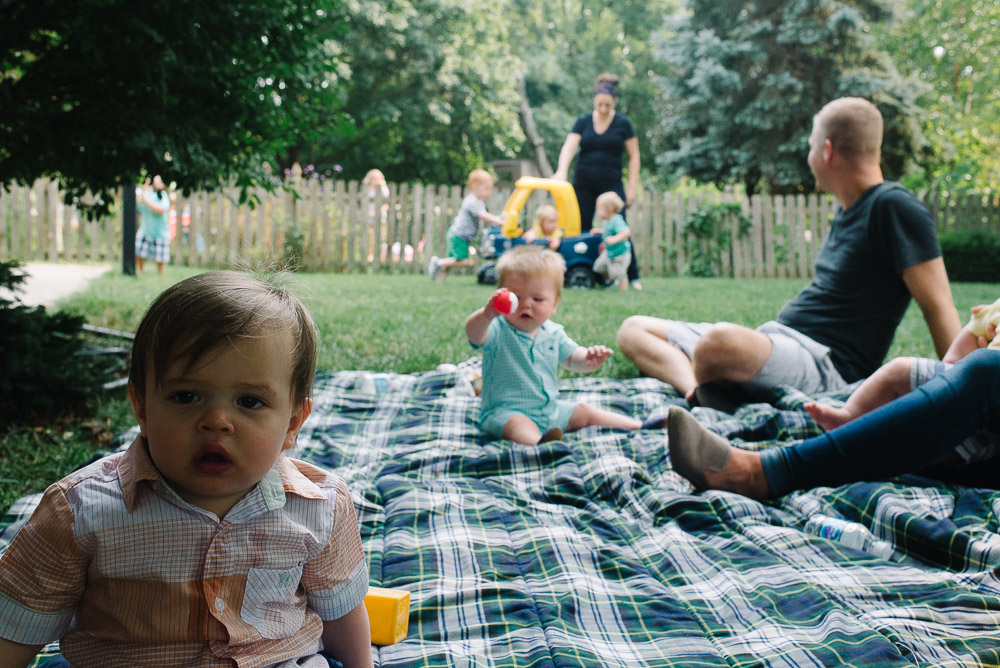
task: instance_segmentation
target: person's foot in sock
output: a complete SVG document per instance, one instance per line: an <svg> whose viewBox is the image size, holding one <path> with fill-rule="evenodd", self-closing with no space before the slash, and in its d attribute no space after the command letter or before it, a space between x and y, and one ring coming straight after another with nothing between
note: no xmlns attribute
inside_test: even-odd
<svg viewBox="0 0 1000 668"><path fill-rule="evenodd" d="M692 414L678 406L671 406L668 415L668 445L674 470L690 481L699 489L717 489L738 493L751 498L767 498L772 495L764 477L759 454L732 447L726 439L702 426Z"/></svg>

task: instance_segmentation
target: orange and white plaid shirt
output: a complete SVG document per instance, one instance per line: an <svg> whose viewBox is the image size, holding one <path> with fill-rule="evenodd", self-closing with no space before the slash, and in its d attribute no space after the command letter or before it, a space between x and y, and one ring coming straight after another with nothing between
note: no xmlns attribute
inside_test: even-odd
<svg viewBox="0 0 1000 668"><path fill-rule="evenodd" d="M282 457L269 472L223 519L183 501L162 481L149 456L144 440L138 437L126 452L113 454L70 475L47 489L39 506L0 560L0 637L26 644L42 644L61 638L61 652L74 667L121 665L271 666L319 652L322 621L342 617L363 601L369 581L354 509L345 480L307 463Z"/></svg>

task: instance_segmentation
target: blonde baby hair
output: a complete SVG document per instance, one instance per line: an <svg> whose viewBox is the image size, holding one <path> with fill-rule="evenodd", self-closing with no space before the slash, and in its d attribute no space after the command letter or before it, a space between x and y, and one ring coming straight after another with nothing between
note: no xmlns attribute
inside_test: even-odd
<svg viewBox="0 0 1000 668"><path fill-rule="evenodd" d="M624 202L618 194L612 191L608 191L598 196L595 203L597 207L606 207L610 209L616 214L621 212L624 207Z"/></svg>
<svg viewBox="0 0 1000 668"><path fill-rule="evenodd" d="M363 184L368 185L374 182L385 185L386 181L384 174L378 169L373 168L366 173L362 181Z"/></svg>
<svg viewBox="0 0 1000 668"><path fill-rule="evenodd" d="M546 204L539 207L535 215L534 224L540 226L541 226L543 221L548 218L554 218L558 220L559 216L559 212L554 206Z"/></svg>
<svg viewBox="0 0 1000 668"><path fill-rule="evenodd" d="M467 180L467 184L470 188L475 185L481 183L488 183L492 185L494 180L492 176L488 171L481 169L476 169L470 173Z"/></svg>
<svg viewBox="0 0 1000 668"><path fill-rule="evenodd" d="M564 282L565 266L565 261L560 254L552 252L538 245L527 244L512 249L501 255L496 267L498 278L498 287L505 287L507 280L512 273L521 273L533 276L544 276L552 279L557 298L561 296L561 290Z"/></svg>

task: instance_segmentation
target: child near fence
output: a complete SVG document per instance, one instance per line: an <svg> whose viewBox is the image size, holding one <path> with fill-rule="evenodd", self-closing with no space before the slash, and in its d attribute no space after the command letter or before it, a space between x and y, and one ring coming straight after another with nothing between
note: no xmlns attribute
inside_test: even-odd
<svg viewBox="0 0 1000 668"><path fill-rule="evenodd" d="M489 172L478 168L470 173L467 184L469 192L463 200L450 228L447 235L448 257L444 258L432 257L428 269L429 276L439 283L444 283L448 272L455 267L474 265L470 255L470 245L474 243L483 222L497 225L502 224L502 219L486 210L485 201L493 190L493 179Z"/></svg>

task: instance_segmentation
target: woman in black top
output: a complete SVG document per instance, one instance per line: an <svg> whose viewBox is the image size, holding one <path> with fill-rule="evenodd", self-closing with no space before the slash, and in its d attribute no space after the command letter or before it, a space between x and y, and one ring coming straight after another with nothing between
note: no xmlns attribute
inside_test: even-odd
<svg viewBox="0 0 1000 668"><path fill-rule="evenodd" d="M598 77L593 97L594 111L579 116L567 137L559 155L558 166L553 178L567 180L569 167L579 147L580 150L572 182L579 204L581 216L581 230L591 230L595 211L595 200L601 193L615 191L629 207L635 199L640 167L640 157L638 143L633 126L626 115L615 112L619 79L616 75L605 73ZM634 288L641 289L633 244L628 277ZM629 155L628 184L624 189L622 183L622 151Z"/></svg>

